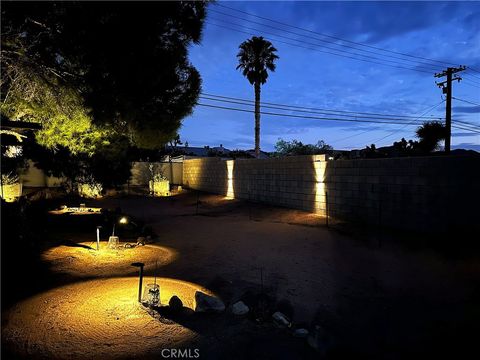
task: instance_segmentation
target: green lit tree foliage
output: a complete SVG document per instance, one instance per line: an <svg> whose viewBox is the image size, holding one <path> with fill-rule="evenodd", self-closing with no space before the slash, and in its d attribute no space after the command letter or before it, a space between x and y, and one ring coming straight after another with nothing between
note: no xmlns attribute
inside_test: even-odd
<svg viewBox="0 0 480 360"><path fill-rule="evenodd" d="M199 42L205 13L205 2L118 2L45 2L39 3L7 2L2 4L2 113L7 114L13 119L34 119L46 126L38 136L39 142L49 147L62 146L73 150L88 146L103 138L105 129L127 135L130 143L142 148L159 148L175 136L183 118L191 113L200 91L201 80L198 72L188 61L188 45Z"/></svg>
<svg viewBox="0 0 480 360"><path fill-rule="evenodd" d="M2 67L1 82L1 99L0 108L2 116L14 120L38 123L42 123L42 128L35 135L38 143L53 150L59 146L67 148L74 153L84 152L92 154L96 143L101 142L108 132L92 125L92 120L77 89L67 85L61 71L42 65L41 60L36 60L39 55L34 49L37 44L29 44L24 33L16 33L11 27L9 31L2 35L1 63Z"/></svg>
<svg viewBox="0 0 480 360"><path fill-rule="evenodd" d="M54 150L48 149L29 139L24 143L24 156L34 161L35 165L39 168L43 169L48 176L53 176L66 179L64 186L70 191L77 192L77 184L101 184L104 189L113 188L126 183L131 175L131 167L130 163L131 159L127 154L128 150L128 139L123 136L115 136L107 145L99 144L94 154L78 153L74 154L67 148L59 146Z"/></svg>

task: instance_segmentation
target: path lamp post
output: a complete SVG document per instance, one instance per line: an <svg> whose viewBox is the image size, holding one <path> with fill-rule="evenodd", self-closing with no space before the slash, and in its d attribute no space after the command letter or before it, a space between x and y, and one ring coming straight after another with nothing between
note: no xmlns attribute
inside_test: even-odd
<svg viewBox="0 0 480 360"><path fill-rule="evenodd" d="M139 267L139 283L138 298L138 302L141 302L142 292L143 275L144 263L138 262L136 262L131 264L132 266Z"/></svg>
<svg viewBox="0 0 480 360"><path fill-rule="evenodd" d="M109 237L108 246L109 248L116 249L119 244L119 237L114 235L115 230L115 226L117 221L121 225L128 224L128 218L125 216L124 216L119 219L113 223L112 236Z"/></svg>

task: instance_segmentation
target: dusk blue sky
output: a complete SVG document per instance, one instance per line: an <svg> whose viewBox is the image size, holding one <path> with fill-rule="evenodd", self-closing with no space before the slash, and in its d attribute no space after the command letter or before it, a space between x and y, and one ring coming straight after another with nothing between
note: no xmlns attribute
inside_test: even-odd
<svg viewBox="0 0 480 360"><path fill-rule="evenodd" d="M401 69L340 57L281 43L265 31L322 45L318 41L282 32L216 13L211 10L228 13L244 19L265 23L266 21L210 4L201 44L190 48L190 60L200 72L203 80L202 92L254 100L253 88L236 68L238 47L250 35L211 25L216 23L268 38L278 50L277 68L262 88L262 101L310 107L355 111L419 116L427 109L442 101L442 92L435 84L433 74ZM480 2L293 2L219 2L229 7L317 32L412 55L470 66L480 71ZM307 119L294 119L261 115L261 149L271 152L278 138L313 143L323 140L337 149L363 148L372 142L378 146L389 145L402 138L414 139L415 126L336 122ZM230 149L252 149L254 141L254 114L214 109L197 106L192 115L184 120L180 135L191 146L217 146L221 144ZM453 84L453 97L480 104L480 73L465 71L465 81ZM453 119L480 124L480 107L453 99ZM480 135L452 128L452 146L480 149ZM446 105L442 104L425 115L444 118ZM205 103L243 108L248 108L239 105L200 100ZM285 27L284 29L320 39L320 36ZM439 72L449 65L438 65ZM243 27L255 28L264 31L253 31ZM282 25L269 23L277 28ZM294 42L281 37L282 41ZM405 62L411 68L414 64Z"/></svg>

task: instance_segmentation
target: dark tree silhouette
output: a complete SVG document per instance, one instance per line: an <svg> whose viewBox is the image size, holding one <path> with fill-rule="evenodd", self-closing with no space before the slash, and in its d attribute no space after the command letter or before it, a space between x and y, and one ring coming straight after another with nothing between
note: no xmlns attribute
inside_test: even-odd
<svg viewBox="0 0 480 360"><path fill-rule="evenodd" d="M253 36L251 39L247 40L240 44L237 56L239 63L236 69L241 69L243 74L254 87L255 95L255 155L258 157L260 153L260 99L261 85L266 83L268 76L268 70L275 71L276 66L275 61L279 58L276 54L277 49L273 47L272 43L266 40L262 37Z"/></svg>
<svg viewBox="0 0 480 360"><path fill-rule="evenodd" d="M428 153L438 149L440 141L445 140L447 133L445 125L440 122L436 121L429 121L431 122L426 122L416 130L416 135L419 139L418 145L421 151Z"/></svg>
<svg viewBox="0 0 480 360"><path fill-rule="evenodd" d="M9 102L13 93L8 91L12 84L20 84L15 79L16 74L26 74L21 79L25 81L25 86L17 92L19 100L10 105L14 108L30 101L28 89L40 89L40 96L46 87L54 95L63 87L75 90L79 95L95 124L113 129L121 134L128 134L130 141L139 147L150 148L159 148L175 136L183 118L191 113L200 92L201 76L188 60L188 46L200 41L205 11L205 2L176 1L172 2L2 2L2 94L9 94ZM42 107L54 108L65 101L54 101L48 99L52 106L41 101Z"/></svg>
<svg viewBox="0 0 480 360"><path fill-rule="evenodd" d="M325 154L331 152L333 149L333 147L327 144L322 140L319 141L315 144L303 144L302 142L295 140L290 141L286 141L282 139L278 139L277 143L275 145L275 151L274 156L289 156L304 155Z"/></svg>

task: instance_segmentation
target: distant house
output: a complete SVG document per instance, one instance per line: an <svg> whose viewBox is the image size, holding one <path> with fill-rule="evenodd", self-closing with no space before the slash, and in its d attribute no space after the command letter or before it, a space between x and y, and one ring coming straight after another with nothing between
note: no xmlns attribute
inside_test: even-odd
<svg viewBox="0 0 480 360"><path fill-rule="evenodd" d="M224 148L222 144L217 147L203 146L205 147L182 146L178 146L174 149L173 147L169 146L166 147L167 150L174 150L179 153L182 153L187 156L201 157L205 157L223 155L228 156L231 150Z"/></svg>
<svg viewBox="0 0 480 360"><path fill-rule="evenodd" d="M228 158L231 154L233 158L238 157L238 153L244 150L232 150L225 148L221 143L220 146L213 147L207 146L202 147L184 146L176 146L175 151L178 153L182 153L186 156L197 157L212 157L216 156ZM270 157L270 153L264 151L260 151L259 159L266 159ZM243 152L247 154L254 158L255 158L255 149L250 149ZM174 150L169 144L166 148L168 150Z"/></svg>
<svg viewBox="0 0 480 360"><path fill-rule="evenodd" d="M270 153L263 151L260 150L260 153L258 157L260 159L266 159L270 157ZM246 152L254 158L256 157L255 155L255 151L254 149L246 150Z"/></svg>

